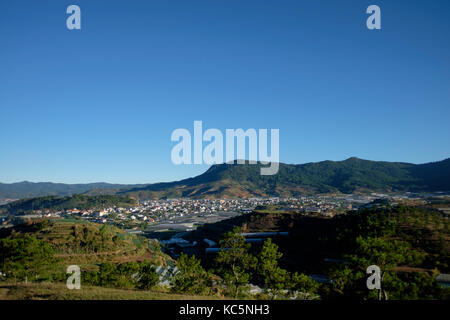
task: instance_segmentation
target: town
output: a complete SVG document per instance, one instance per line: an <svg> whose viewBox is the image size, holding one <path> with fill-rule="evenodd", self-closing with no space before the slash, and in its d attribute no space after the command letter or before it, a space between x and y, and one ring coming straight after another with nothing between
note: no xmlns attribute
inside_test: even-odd
<svg viewBox="0 0 450 320"><path fill-rule="evenodd" d="M381 193L327 195L305 196L297 198L281 198L277 197L263 198L233 199L169 199L140 201L137 206L125 207L111 207L82 210L75 208L57 211L48 209L42 210L35 210L30 214L16 217L22 220L40 218L55 218L78 219L86 220L94 223L115 225L132 233L175 231L179 232L186 231L191 231L206 223L213 223L239 215L249 213L257 209L269 208L273 210L284 212L295 212L300 214L319 215L329 217L365 206L369 207L376 203L380 206L384 203L395 204L401 201L406 201L426 204L427 197L440 196L446 196L441 194L427 193L420 194L407 192L400 194L379 194ZM5 217L1 217L3 228L11 222Z"/></svg>

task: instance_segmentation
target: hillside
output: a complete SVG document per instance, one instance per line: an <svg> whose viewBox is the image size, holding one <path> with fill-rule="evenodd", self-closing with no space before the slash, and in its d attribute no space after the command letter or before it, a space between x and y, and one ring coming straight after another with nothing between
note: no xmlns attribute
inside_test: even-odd
<svg viewBox="0 0 450 320"><path fill-rule="evenodd" d="M159 243L124 231L114 227L105 225L99 225L79 220L65 219L45 220L28 221L28 223L8 228L0 229L0 262L1 266L0 283L0 299L16 298L27 299L47 297L52 296L56 299L61 295L71 299L92 298L97 295L105 297L108 293L107 288L128 289L151 289L157 282L156 266L166 267L173 262L171 258L162 253ZM66 272L70 265L76 265L80 268L83 287L102 287L105 289L93 288L84 294L69 294L62 292L68 276ZM17 281L30 285L30 293L24 292L25 288L18 285ZM112 295L125 296L127 292L113 292L109 291ZM139 296L129 292L129 299ZM151 298L152 294L142 295L142 298Z"/></svg>
<svg viewBox="0 0 450 320"><path fill-rule="evenodd" d="M9 228L0 229L0 239L4 239L9 237L15 239L23 239L27 237L32 237L50 245L58 262L51 265L50 271L62 271L64 266L72 264L78 264L88 269L97 268L95 264L109 262L113 263L135 261L149 260L156 264L164 265L169 258L160 251L158 246L154 247L153 243L144 238L131 234L112 226L95 224L83 220L69 219L41 219L24 224Z"/></svg>
<svg viewBox="0 0 450 320"><path fill-rule="evenodd" d="M214 165L204 173L195 177L175 182L152 184L145 187L128 189L118 193L131 196L141 199L186 197L207 198L260 197L275 196L286 197L320 193L347 193L376 191L381 192L410 191L450 191L450 158L443 161L417 165L408 163L372 161L355 158L350 158L343 161L327 161L297 165L286 164L280 163L278 174L271 176L260 176L260 165L250 165L224 164Z"/></svg>
<svg viewBox="0 0 450 320"><path fill-rule="evenodd" d="M348 298L361 300L376 299L383 292L385 299L450 299L450 289L442 287L437 280L437 275L450 271L449 243L450 239L448 217L430 207L412 207L399 205L393 207L362 209L330 218L266 210L260 210L225 221L206 225L184 236L190 240L197 240L197 258L180 255L176 262L161 252L158 243L120 230L113 227L66 219L38 220L0 231L0 258L4 275L0 277L0 299L175 299L250 298L243 292L241 296L231 291L227 270L234 270L222 259L229 257L233 265L250 259L251 263L245 266L249 276L241 283L242 289L249 283L260 286L273 285L267 278L283 288L313 294L323 300ZM384 273L382 291L367 290L365 269L370 265L378 265ZM80 265L82 290L68 290L65 286L67 265ZM170 280L171 287L157 285L161 279L152 265L173 268L175 262L181 271ZM270 236L272 240L246 242L242 232L258 232L262 231L288 231L287 234ZM223 248L230 248L214 254L205 252L205 237L215 240ZM261 274L261 269L267 265L267 259L278 267ZM268 299L268 290L251 298ZM260 240L265 235L246 235L254 240ZM281 274L282 278L272 278L272 271Z"/></svg>
<svg viewBox="0 0 450 320"><path fill-rule="evenodd" d="M211 224L206 224L184 236L187 240L200 242L203 249L208 246L201 241L205 238L212 240L218 243L223 234L237 226L242 228L244 232L290 232L288 237L274 237L285 255L283 261L292 268L304 268L303 271L316 272L323 266L321 262L326 258L342 258L343 254L352 249L352 241L359 236L374 236L390 240L398 240L410 242L413 247L427 253L426 258L421 267L428 269L437 268L447 274L450 270L450 232L448 219L430 206L424 207L415 207L402 206L386 209L364 209L330 218L319 215L315 216L284 212L259 211Z"/></svg>
<svg viewBox="0 0 450 320"><path fill-rule="evenodd" d="M167 267L174 261L162 252L158 243L123 231L111 226L99 225L83 221L66 219L55 219L53 220L38 220L10 228L0 229L0 260L1 264L0 285L0 300L48 299L52 300L61 299L77 300L104 299L110 300L121 299L139 300L168 299L215 299L211 297L172 293L163 287L154 287L155 282L148 283L145 276L150 275L153 282L159 278L153 266ZM79 265L81 272L81 290L68 290L66 286L67 275L66 270L69 265Z"/></svg>
<svg viewBox="0 0 450 320"><path fill-rule="evenodd" d="M76 195L72 196L64 196L66 197L50 196L28 199L24 199L12 202L2 206L0 206L0 213L17 214L24 214L33 212L35 210L51 210L56 211L76 208L80 210L95 209L101 209L114 206L119 207L130 207L137 204L136 200L124 196L108 195L91 196L83 195Z"/></svg>
<svg viewBox="0 0 450 320"><path fill-rule="evenodd" d="M311 275L321 275L321 279L333 279L331 283L325 281L319 292L321 298L325 300L345 297L355 299L377 299L376 293L366 289L366 268L370 265L377 265L387 274L382 283L390 299L449 299L450 290L438 286L435 277L441 273L447 274L450 270L450 233L448 217L430 207L413 207L400 205L394 207L363 209L336 216L331 218L291 213L260 211L212 224L207 224L184 236L188 241L198 241L197 255L206 267L214 267L214 254L204 251L209 246L203 241L204 237L217 242L228 232L236 227L240 227L239 232L257 232L283 231L289 234L271 236L272 240L279 248L282 255L279 261L281 266L288 270ZM258 253L263 243L256 241L251 243L251 252ZM264 234L247 235L248 238L264 238Z"/></svg>

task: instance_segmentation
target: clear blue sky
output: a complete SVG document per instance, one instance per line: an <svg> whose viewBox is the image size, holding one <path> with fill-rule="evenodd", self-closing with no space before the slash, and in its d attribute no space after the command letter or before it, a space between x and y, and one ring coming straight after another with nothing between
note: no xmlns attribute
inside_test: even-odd
<svg viewBox="0 0 450 320"><path fill-rule="evenodd" d="M352 156L368 159L419 163L441 160L450 156L450 1L402 0L389 1L245 0L167 0L132 1L94 0L12 1L0 0L0 182L30 181L143 183L174 180L196 175L204 171L206 166L175 166L170 160L170 152L175 143L170 141L171 132L178 127L192 130L193 120L202 120L205 128L280 128L280 162L292 163L345 159ZM71 4L80 5L82 13L82 30L69 31L66 27L66 7ZM382 15L382 31L371 31L366 28L366 8L372 4L380 5Z"/></svg>

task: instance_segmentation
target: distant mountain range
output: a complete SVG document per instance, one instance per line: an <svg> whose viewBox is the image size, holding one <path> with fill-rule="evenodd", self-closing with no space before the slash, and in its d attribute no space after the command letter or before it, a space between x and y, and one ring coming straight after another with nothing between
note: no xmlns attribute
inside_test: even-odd
<svg viewBox="0 0 450 320"><path fill-rule="evenodd" d="M9 184L0 184L0 199L11 198L15 199L48 195L56 195L63 196L82 193L91 195L106 194L114 194L125 195L140 199L173 198L185 197L200 198L225 198L278 196L285 197L325 193L350 193L412 191L450 191L450 158L442 161L423 164L418 164L364 160L355 157L342 161L326 161L296 165L280 163L278 174L271 176L260 176L260 164L225 164L213 165L204 173L195 177L173 182L142 185L127 185L100 183L86 184L71 184L37 183L24 182Z"/></svg>

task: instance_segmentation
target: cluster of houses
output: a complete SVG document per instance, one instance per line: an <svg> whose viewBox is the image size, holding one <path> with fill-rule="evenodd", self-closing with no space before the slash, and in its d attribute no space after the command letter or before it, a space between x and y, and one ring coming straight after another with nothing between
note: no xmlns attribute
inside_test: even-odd
<svg viewBox="0 0 450 320"><path fill-rule="evenodd" d="M394 196L394 197L382 194L372 194L366 195L352 194L342 195L303 196L296 198L281 198L277 197L263 198L233 199L168 199L141 201L138 206L128 207L113 207L84 210L76 208L55 211L49 210L37 210L23 218L54 217L61 217L65 218L76 217L98 223L109 223L128 228L143 227L187 217L205 217L212 216L222 213L233 213L243 214L252 212L256 208L262 208L275 205L277 210L282 211L309 214L319 214L325 216L331 216L364 206L381 205L373 200L380 199L389 202L401 200L396 198L409 197L413 195ZM3 225L8 221L2 221Z"/></svg>
<svg viewBox="0 0 450 320"><path fill-rule="evenodd" d="M333 215L341 211L345 211L352 208L352 201L344 198L315 196L296 198L280 198L276 197L266 198L231 199L178 199L156 200L141 201L138 206L126 207L118 207L114 206L105 208L89 209L84 209L74 208L63 210L37 210L22 218L39 218L43 217L54 218L60 217L65 218L76 217L98 223L111 223L125 228L142 227L165 221L175 220L184 217L206 217L229 212L243 214L252 212L255 208L276 205L279 210L306 213L315 213L325 215Z"/></svg>
<svg viewBox="0 0 450 320"><path fill-rule="evenodd" d="M347 210L352 208L352 204L342 199L338 200L333 198L313 197L289 198L275 198L226 199L176 199L143 201L137 206L128 208L116 207L105 208L100 210L81 210L75 209L65 210L64 215L77 215L89 220L100 223L132 222L137 225L144 223L149 224L175 219L180 217L213 215L222 212L250 213L256 208L262 206L275 205L279 206L281 210L297 212L312 213L320 213L326 215L333 215L339 208ZM52 215L60 215L64 212L57 212ZM52 212L47 214L51 216Z"/></svg>

